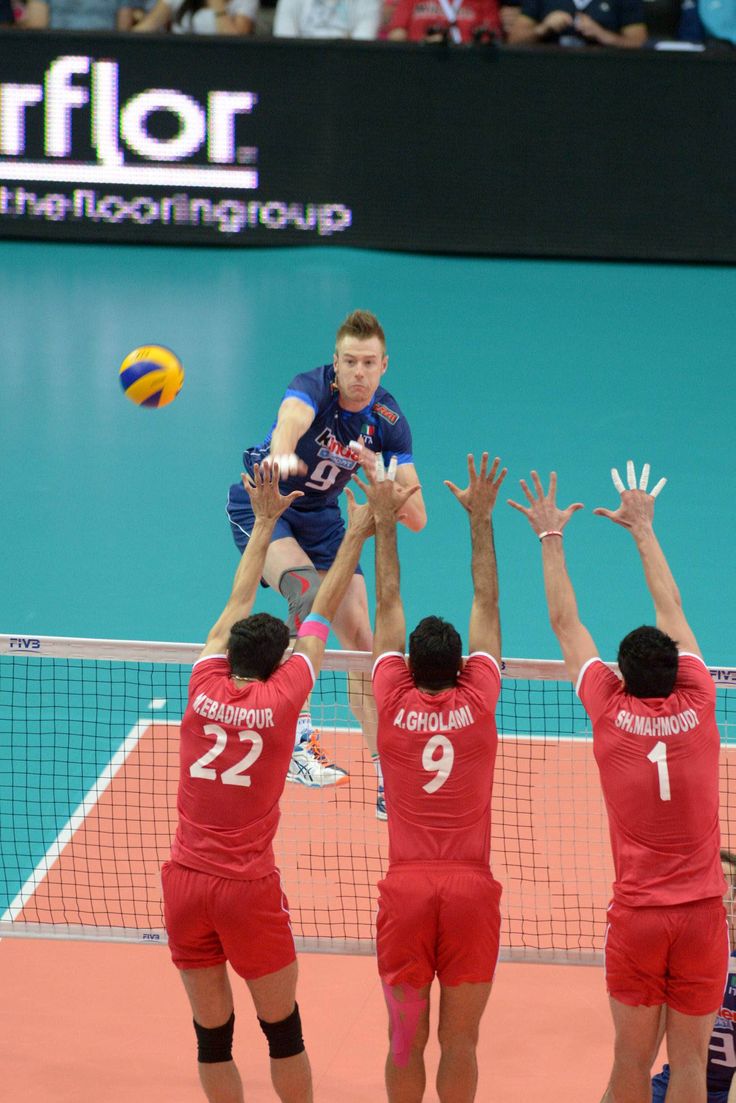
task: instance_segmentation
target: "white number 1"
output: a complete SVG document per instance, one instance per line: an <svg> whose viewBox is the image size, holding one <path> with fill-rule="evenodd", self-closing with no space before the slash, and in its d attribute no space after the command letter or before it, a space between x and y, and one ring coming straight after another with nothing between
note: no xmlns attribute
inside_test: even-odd
<svg viewBox="0 0 736 1103"><path fill-rule="evenodd" d="M658 741L646 758L656 764L658 773L660 796L661 801L669 801L671 798L669 775L667 765L667 749L666 745L663 741Z"/></svg>

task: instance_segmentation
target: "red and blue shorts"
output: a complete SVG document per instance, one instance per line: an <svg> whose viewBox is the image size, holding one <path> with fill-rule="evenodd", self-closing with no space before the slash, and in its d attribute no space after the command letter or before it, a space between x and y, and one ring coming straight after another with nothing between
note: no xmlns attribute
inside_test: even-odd
<svg viewBox="0 0 736 1103"><path fill-rule="evenodd" d="M729 943L725 909L720 897L678 905L651 907L631 907L615 901L609 906L605 948L606 981L610 996L622 1003L632 1006L656 1006L665 1004L683 1014L698 1016L709 1014L721 1006L729 958Z"/></svg>
<svg viewBox="0 0 736 1103"><path fill-rule="evenodd" d="M479 864L455 862L396 863L379 884L379 901L377 921L377 950L379 975L388 986L406 984L417 989L431 983L435 975L443 985L491 982L494 975L499 952L501 887L487 867Z"/></svg>
<svg viewBox="0 0 736 1103"><path fill-rule="evenodd" d="M262 878L248 881L225 878L187 868L174 862L166 862L162 868L162 877L165 921L172 961L181 970L211 967L229 961L235 972L248 981L276 972L292 963L296 956L287 903L278 870Z"/></svg>

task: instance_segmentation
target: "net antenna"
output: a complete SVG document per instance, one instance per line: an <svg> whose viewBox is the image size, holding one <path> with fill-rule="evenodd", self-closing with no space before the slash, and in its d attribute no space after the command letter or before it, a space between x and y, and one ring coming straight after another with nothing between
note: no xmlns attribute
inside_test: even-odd
<svg viewBox="0 0 736 1103"><path fill-rule="evenodd" d="M166 944L159 873L175 831L179 724L185 707L189 674L202 645L0 635L0 935ZM494 782L491 860L494 874L502 884L502 960L588 964L600 962L613 874L605 810L593 755L590 725L561 662L506 659L497 717L500 742ZM377 884L387 869L387 827L375 818L376 776L349 704L347 673L370 675L371 657L365 653L329 651L312 699L312 715L329 755L350 773L350 784L320 790L287 784L275 849L289 903L297 946L302 952L373 953ZM717 690L717 716L721 737L721 818L723 847L736 850L736 828L730 824L730 795L736 784L736 668L710 668Z"/></svg>

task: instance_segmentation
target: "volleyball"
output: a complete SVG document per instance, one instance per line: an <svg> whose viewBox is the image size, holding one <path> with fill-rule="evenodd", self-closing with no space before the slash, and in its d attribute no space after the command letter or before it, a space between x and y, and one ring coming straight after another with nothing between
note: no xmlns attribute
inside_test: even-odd
<svg viewBox="0 0 736 1103"><path fill-rule="evenodd" d="M120 382L126 396L137 405L148 407L162 407L172 402L181 389L184 378L184 370L177 356L169 349L163 346L152 345L135 348L123 361L120 370Z"/></svg>

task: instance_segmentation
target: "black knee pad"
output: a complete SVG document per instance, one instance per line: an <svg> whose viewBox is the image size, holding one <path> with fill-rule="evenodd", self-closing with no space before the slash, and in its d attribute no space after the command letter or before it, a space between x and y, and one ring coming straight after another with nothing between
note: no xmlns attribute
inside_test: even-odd
<svg viewBox="0 0 736 1103"><path fill-rule="evenodd" d="M205 1028L194 1020L193 1021L198 1043L198 1063L217 1063L228 1062L232 1060L232 1047L235 1017L233 1012L227 1022L217 1028Z"/></svg>
<svg viewBox="0 0 736 1103"><path fill-rule="evenodd" d="M311 564L305 566L284 571L279 580L279 591L287 600L289 613L287 620L290 636L296 636L301 624L310 612L321 581L320 577L316 569Z"/></svg>
<svg viewBox="0 0 736 1103"><path fill-rule="evenodd" d="M305 1047L302 1035L302 1028L298 1005L296 1002L293 1012L282 1021L273 1023L258 1019L259 1024L267 1039L269 1048L269 1056L273 1059L280 1059L294 1056L304 1051Z"/></svg>

